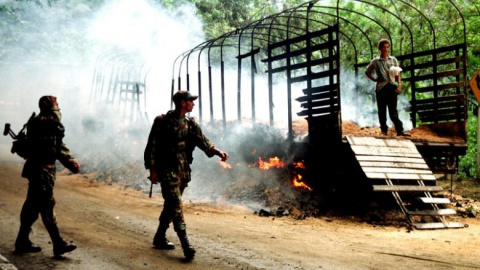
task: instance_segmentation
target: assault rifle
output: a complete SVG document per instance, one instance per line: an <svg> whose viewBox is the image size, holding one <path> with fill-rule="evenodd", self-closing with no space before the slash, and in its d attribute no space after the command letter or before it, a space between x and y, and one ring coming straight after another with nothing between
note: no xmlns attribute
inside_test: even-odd
<svg viewBox="0 0 480 270"><path fill-rule="evenodd" d="M15 134L11 128L11 127L10 123L6 123L4 129L3 135L5 136L10 135L14 140L12 145L11 152L12 154L16 153L17 154L21 157L25 159L28 157L28 147L26 130L28 122L23 126L23 127L18 134ZM36 116L35 112L33 112L31 117L30 117L28 121L34 117Z"/></svg>

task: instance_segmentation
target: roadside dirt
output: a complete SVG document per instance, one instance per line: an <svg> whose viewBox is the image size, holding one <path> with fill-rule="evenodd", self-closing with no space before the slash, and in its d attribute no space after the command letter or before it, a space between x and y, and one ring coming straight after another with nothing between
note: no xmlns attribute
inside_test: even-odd
<svg viewBox="0 0 480 270"><path fill-rule="evenodd" d="M480 218L458 218L454 221L467 223L469 228L444 230L408 231L406 227L373 225L358 221L355 217L325 217L297 220L290 217L261 217L241 205L222 205L188 201L184 204L187 226L191 241L197 250L197 257L191 262L185 262L178 241L171 228L166 235L176 245L176 249L171 251L154 250L151 246L151 241L157 225L157 220L163 201L160 194L156 193L150 200L147 194L117 185L96 181L95 175L68 175L62 172L58 174L55 195L57 202L56 210L59 227L65 239L76 243L79 248L62 259L54 259L49 238L40 219L35 223L31 237L32 241L43 247L43 251L35 254L14 255L13 248L19 225L19 214L27 191L27 180L20 177L22 162L0 160L0 176L2 180L0 192L0 253L20 269L237 269L480 269Z"/></svg>

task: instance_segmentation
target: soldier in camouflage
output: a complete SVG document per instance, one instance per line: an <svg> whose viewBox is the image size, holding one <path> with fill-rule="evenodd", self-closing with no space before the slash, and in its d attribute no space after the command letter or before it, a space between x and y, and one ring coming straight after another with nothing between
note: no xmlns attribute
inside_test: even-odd
<svg viewBox="0 0 480 270"><path fill-rule="evenodd" d="M180 241L186 259L194 259L195 249L191 246L187 237L186 228L183 214L181 197L185 188L191 180L191 173L192 153L195 147L199 147L209 157L217 155L225 162L228 158L228 153L219 150L202 132L200 127L193 118L186 117L186 114L192 111L194 105L194 101L199 96L191 95L189 91L181 90L174 94L173 99L176 109L156 117L152 126L144 154L145 166L150 172L150 179L153 184L160 182L164 204L159 220L159 225L153 240L154 247L160 249L174 249L174 245L166 239L166 232L171 221Z"/></svg>
<svg viewBox="0 0 480 270"><path fill-rule="evenodd" d="M56 98L53 96L44 96L39 99L40 114L28 121L27 126L28 156L22 172L22 177L27 178L29 182L27 196L22 209L20 217L21 225L15 244L15 249L16 253L38 252L42 249L35 245L30 241L29 236L33 223L37 220L40 213L44 225L50 235L53 245L53 251L55 256L59 256L67 252L73 251L77 247L73 244L69 244L61 238L57 225L54 211L55 201L53 196L53 192L56 176L56 168L55 163L57 159L67 168L74 173L80 172L80 166L67 147L63 142L64 132L64 127L61 122L61 115Z"/></svg>

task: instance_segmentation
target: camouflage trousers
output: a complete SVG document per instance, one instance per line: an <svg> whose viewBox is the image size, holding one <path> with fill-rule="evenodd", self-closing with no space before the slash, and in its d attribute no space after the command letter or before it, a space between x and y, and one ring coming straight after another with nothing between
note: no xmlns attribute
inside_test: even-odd
<svg viewBox="0 0 480 270"><path fill-rule="evenodd" d="M53 194L53 186L49 184L41 184L29 178L30 183L29 184L26 201L25 201L21 211L20 218L21 224L19 233L17 239L17 244L23 244L29 242L29 234L32 226L36 221L40 214L44 225L48 232L54 245L64 242L60 236L56 221L54 210L54 207L56 203Z"/></svg>
<svg viewBox="0 0 480 270"><path fill-rule="evenodd" d="M166 182L161 183L162 194L164 201L163 209L160 215L159 219L160 223L159 228L166 230L169 226L172 221L175 232L184 231L186 228L182 207L182 202L181 198L185 187L178 184L174 185L170 183Z"/></svg>

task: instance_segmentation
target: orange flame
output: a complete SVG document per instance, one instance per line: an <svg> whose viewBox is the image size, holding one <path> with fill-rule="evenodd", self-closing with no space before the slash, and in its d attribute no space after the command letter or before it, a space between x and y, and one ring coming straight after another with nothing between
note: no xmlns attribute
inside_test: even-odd
<svg viewBox="0 0 480 270"><path fill-rule="evenodd" d="M271 168L281 168L285 167L285 163L284 163L277 157L269 158L269 161L267 162L262 160L260 156L258 159L259 168L262 170L268 170Z"/></svg>
<svg viewBox="0 0 480 270"><path fill-rule="evenodd" d="M302 163L304 162L294 162L292 163L294 167L295 168L304 169L306 168L304 164Z"/></svg>
<svg viewBox="0 0 480 270"><path fill-rule="evenodd" d="M311 188L302 181L303 176L296 171L293 171L294 175L292 181L293 186L296 187L303 188L307 190L312 191L312 188ZM294 169L298 169L305 170L306 168L304 163L302 162L293 162L292 164L294 167Z"/></svg>
<svg viewBox="0 0 480 270"><path fill-rule="evenodd" d="M232 168L233 170L233 166L230 164L224 161L219 160L219 163L222 168L231 170Z"/></svg>
<svg viewBox="0 0 480 270"><path fill-rule="evenodd" d="M295 175L293 177L292 183L294 187L298 187L306 189L310 191L312 191L312 188L311 188L303 182L301 181L303 177L299 174Z"/></svg>

